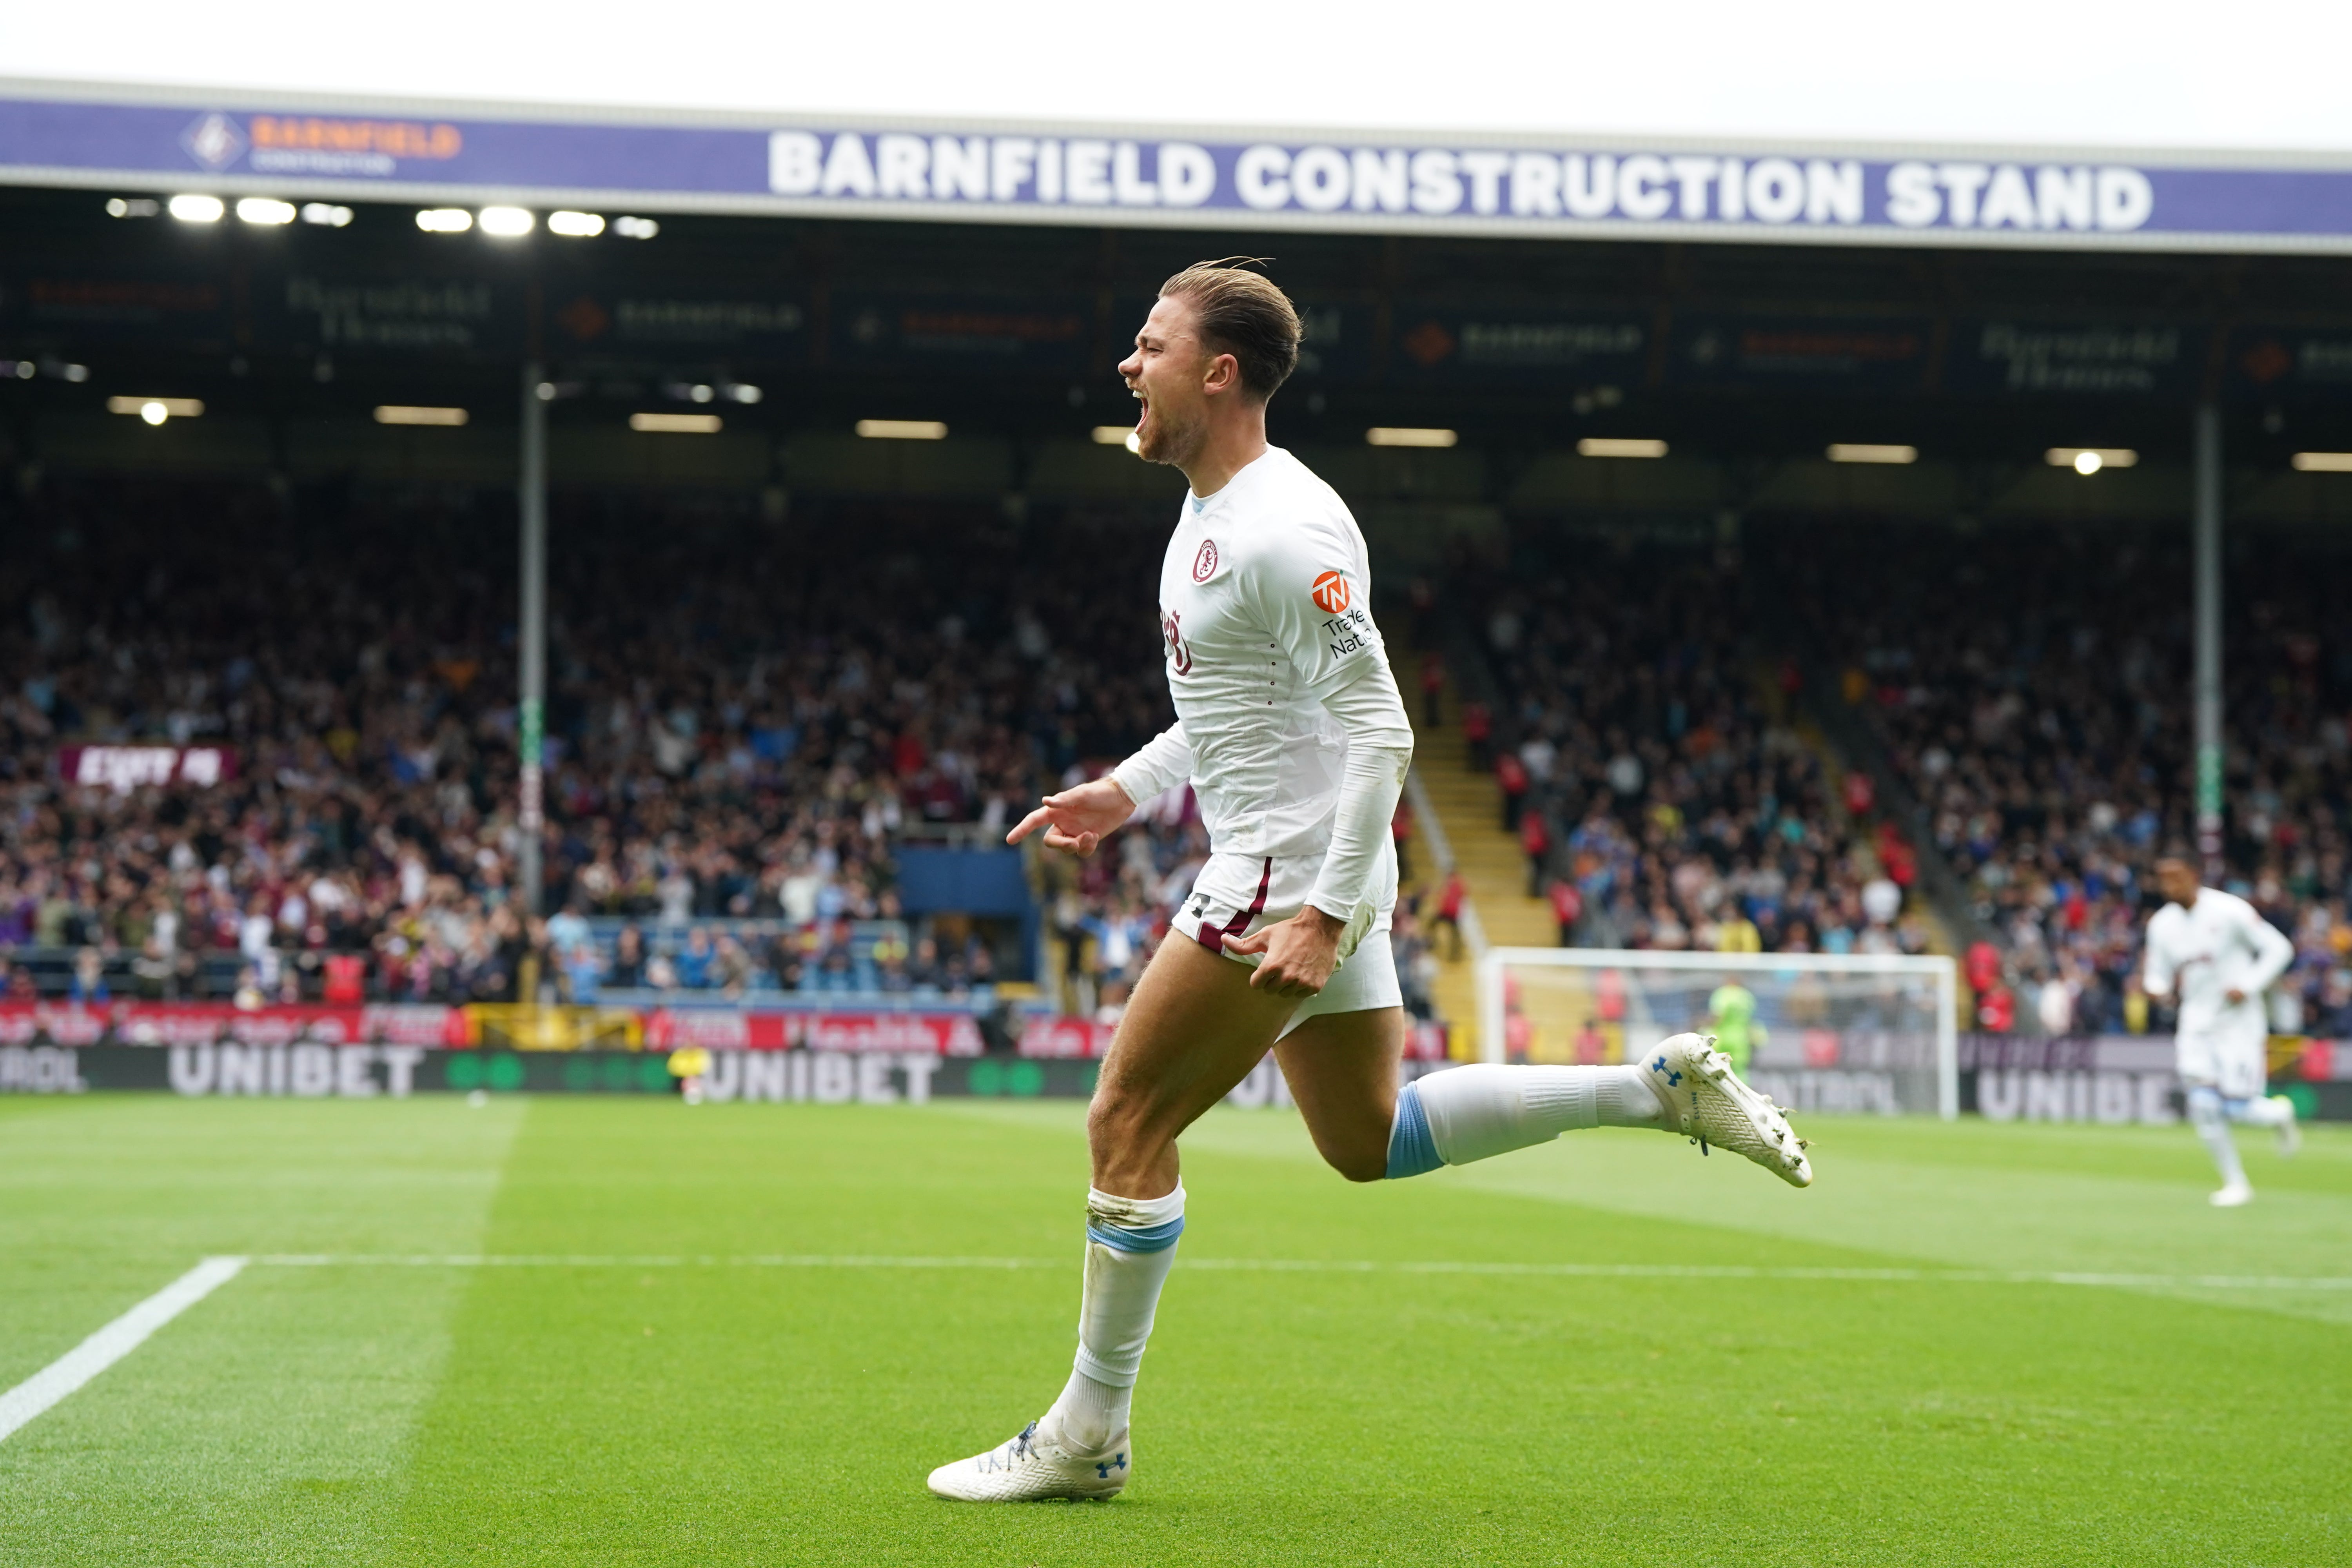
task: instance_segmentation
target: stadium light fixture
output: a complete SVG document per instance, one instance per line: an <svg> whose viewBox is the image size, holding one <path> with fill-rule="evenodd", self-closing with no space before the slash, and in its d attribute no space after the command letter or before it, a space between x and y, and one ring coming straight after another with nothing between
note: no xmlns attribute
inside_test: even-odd
<svg viewBox="0 0 2352 1568"><path fill-rule="evenodd" d="M1917 447L1908 445L1847 443L1832 443L1826 449L1827 459L1832 463L1891 465L1908 465L1916 462L1918 456Z"/></svg>
<svg viewBox="0 0 2352 1568"><path fill-rule="evenodd" d="M473 214L462 208L432 208L418 210L415 219L418 229L431 233L463 233L471 229L474 223Z"/></svg>
<svg viewBox="0 0 2352 1568"><path fill-rule="evenodd" d="M496 237L511 238L528 235L535 226L536 220L530 210L516 206L492 205L480 208L477 218L483 233Z"/></svg>
<svg viewBox="0 0 2352 1568"><path fill-rule="evenodd" d="M1090 434L1094 444L1108 446L1122 446L1133 450L1140 444L1132 426L1126 426L1106 425L1092 427Z"/></svg>
<svg viewBox="0 0 2352 1568"><path fill-rule="evenodd" d="M764 395L761 388L751 384L732 383L722 384L719 389L720 395L727 399L746 405L755 405L761 402Z"/></svg>
<svg viewBox="0 0 2352 1568"><path fill-rule="evenodd" d="M1620 458L1650 459L1662 458L1668 454L1668 444L1662 439L1603 437L1587 437L1578 440L1576 449L1580 457L1591 458Z"/></svg>
<svg viewBox="0 0 2352 1568"><path fill-rule="evenodd" d="M861 437L879 439L937 440L946 438L948 426L940 421L882 419L863 419L856 422L856 432Z"/></svg>
<svg viewBox="0 0 2352 1568"><path fill-rule="evenodd" d="M297 209L292 204L274 198L249 196L238 199L235 210L239 220L247 224L263 226L280 226L292 223L297 216Z"/></svg>
<svg viewBox="0 0 2352 1568"><path fill-rule="evenodd" d="M157 201L147 198L124 198L117 197L109 199L105 205L109 216L117 218L151 218L157 216L163 209Z"/></svg>
<svg viewBox="0 0 2352 1568"><path fill-rule="evenodd" d="M601 215L571 210L557 210L548 214L547 227L551 234L567 237L595 237L604 231L606 222Z"/></svg>
<svg viewBox="0 0 2352 1568"><path fill-rule="evenodd" d="M468 411L460 407L410 405L379 405L373 411L375 422L386 426L462 426L468 423Z"/></svg>
<svg viewBox="0 0 2352 1568"><path fill-rule="evenodd" d="M151 426L161 426L172 417L188 418L201 416L205 406L200 399L179 397L118 396L108 397L107 406L110 413L139 417Z"/></svg>
<svg viewBox="0 0 2352 1568"><path fill-rule="evenodd" d="M615 219L611 226L617 237L635 239L651 239L659 233L659 224L655 220L639 216L624 216Z"/></svg>
<svg viewBox="0 0 2352 1568"><path fill-rule="evenodd" d="M1458 433L1453 429L1428 427L1395 427L1377 426L1366 430L1367 444L1376 447L1401 447L1449 448L1458 444Z"/></svg>
<svg viewBox="0 0 2352 1568"><path fill-rule="evenodd" d="M313 202L306 204L301 207L299 216L305 224L324 226L340 227L348 226L353 217L352 209L348 206L325 203Z"/></svg>
<svg viewBox="0 0 2352 1568"><path fill-rule="evenodd" d="M2352 473L2352 452L2295 452L2291 458L2291 466L2298 472Z"/></svg>
<svg viewBox="0 0 2352 1568"><path fill-rule="evenodd" d="M697 434L717 434L722 429L722 418L716 414L637 413L630 416L629 427L634 431L643 433Z"/></svg>
<svg viewBox="0 0 2352 1568"><path fill-rule="evenodd" d="M2138 462L2138 455L2136 450L2121 448L2092 448L2053 447L2045 451L2045 462L2052 467L2069 468L2086 478L2109 468L2131 468Z"/></svg>
<svg viewBox="0 0 2352 1568"><path fill-rule="evenodd" d="M182 194L170 198L166 208L173 218L184 222L209 224L218 222L227 211L222 198L209 195Z"/></svg>

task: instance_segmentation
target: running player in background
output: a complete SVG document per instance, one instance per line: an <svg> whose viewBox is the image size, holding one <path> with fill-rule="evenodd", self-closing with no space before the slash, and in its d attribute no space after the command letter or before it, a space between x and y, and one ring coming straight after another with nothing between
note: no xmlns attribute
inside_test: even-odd
<svg viewBox="0 0 2352 1568"><path fill-rule="evenodd" d="M1349 1180L1399 1179L1550 1141L1566 1130L1603 1125L1654 1126L1746 1155L1799 1187L1812 1178L1800 1142L1776 1109L1737 1079L1725 1058L1696 1035L1676 1036L1626 1067L1461 1066L1397 1088L1405 1021L1388 935L1398 880L1391 829L1413 739L1372 615L1366 545L1333 489L1265 437L1265 404L1296 365L1301 331L1293 305L1265 277L1228 263L1202 263L1168 279L1120 372L1142 408L1135 432L1143 458L1180 468L1191 481L1159 582L1160 620L1176 723L1105 777L1048 797L1007 836L1087 856L1144 801L1189 778L1199 800L1213 851L1136 989L1104 1063L1087 1121L1091 1158L1078 1352L1069 1382L1045 1415L999 1447L931 1472L933 1492L974 1502L1116 1495L1131 1477L1130 1394L1185 1218L1176 1138L1273 1051L1318 1152Z"/></svg>
<svg viewBox="0 0 2352 1568"><path fill-rule="evenodd" d="M2262 993L2284 972L2294 956L2293 944L2241 897L2200 885L2200 872L2185 850L2175 850L2157 861L2157 879L2167 904L2150 919L2147 931L2144 989L2154 999L2177 994L2176 1058L2190 1121L2208 1149L2224 1183L2209 1199L2217 1207L2242 1206L2253 1197L2230 1130L2231 1121L2273 1128L2282 1155L2292 1156L2301 1142L2293 1103L2285 1095L2264 1097L2268 1027Z"/></svg>

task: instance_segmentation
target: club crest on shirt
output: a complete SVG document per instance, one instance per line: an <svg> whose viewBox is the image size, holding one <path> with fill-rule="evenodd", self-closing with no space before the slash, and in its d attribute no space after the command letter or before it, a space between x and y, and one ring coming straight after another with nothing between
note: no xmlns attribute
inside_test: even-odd
<svg viewBox="0 0 2352 1568"><path fill-rule="evenodd" d="M1311 595L1314 604L1327 615L1338 615L1347 610L1350 598L1350 591L1345 575L1339 570L1325 570L1314 580Z"/></svg>
<svg viewBox="0 0 2352 1568"><path fill-rule="evenodd" d="M1220 560L1217 545L1213 540L1204 540L1198 552L1192 570L1192 580L1196 583L1206 583L1216 572Z"/></svg>

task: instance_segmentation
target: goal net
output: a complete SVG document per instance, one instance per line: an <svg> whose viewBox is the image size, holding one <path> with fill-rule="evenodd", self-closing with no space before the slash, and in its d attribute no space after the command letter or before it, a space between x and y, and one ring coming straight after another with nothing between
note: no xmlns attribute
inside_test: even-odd
<svg viewBox="0 0 2352 1568"><path fill-rule="evenodd" d="M1757 954L1561 948L1493 948L1477 965L1481 1056L1492 1062L1610 1063L1636 1060L1650 1046L1684 1030L1716 1034L1733 1054L1744 1032L1747 1047L1744 1077L1760 1091L1791 1110L1958 1116L1957 974L1950 958L1872 954Z"/></svg>

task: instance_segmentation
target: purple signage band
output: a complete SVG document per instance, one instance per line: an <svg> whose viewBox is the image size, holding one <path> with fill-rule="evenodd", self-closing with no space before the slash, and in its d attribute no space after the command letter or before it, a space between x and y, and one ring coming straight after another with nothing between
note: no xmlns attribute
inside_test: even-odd
<svg viewBox="0 0 2352 1568"><path fill-rule="evenodd" d="M435 113L247 109L0 96L0 182L101 187L122 185L378 199L625 203L641 208L995 221L1819 243L2269 251L2352 251L2352 164L2085 155L1791 151L1449 142L1438 137L1097 133L1058 128L885 128L788 124L746 118L694 124Z"/></svg>

